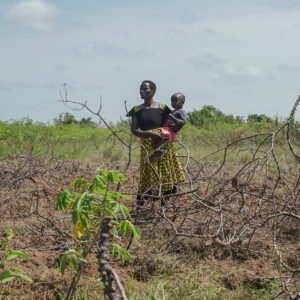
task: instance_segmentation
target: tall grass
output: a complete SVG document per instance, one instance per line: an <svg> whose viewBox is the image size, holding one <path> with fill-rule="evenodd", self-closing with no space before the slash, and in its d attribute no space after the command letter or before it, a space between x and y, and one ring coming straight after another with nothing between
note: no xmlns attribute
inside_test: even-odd
<svg viewBox="0 0 300 300"><path fill-rule="evenodd" d="M106 128L93 127L75 124L68 124L48 125L41 123L35 123L29 119L23 119L19 121L5 122L0 122L0 157L4 157L10 155L24 155L33 154L48 157L82 160L100 159L112 161L117 160L126 160L128 153L127 147L123 145L112 135L110 130ZM187 150L189 151L189 155L197 159L202 158L211 153L240 138L260 133L273 132L276 128L275 123L260 123L256 122L246 123L234 123L230 124L221 122L200 128L187 122L183 129L179 132L178 137L184 147L177 143L178 153L185 156ZM128 124L123 124L114 127L120 137L129 144L130 138L130 130ZM264 137L259 136L231 147L241 150L241 144L244 149L249 149L261 142ZM139 148L137 138L133 137L133 156L135 159L139 152ZM240 157L245 162L250 154L246 152L238 152ZM221 160L223 155L221 152L214 156L214 160ZM287 144L283 137L279 137L277 143ZM229 159L236 160L236 154L229 156ZM295 131L298 140L298 131L298 127Z"/></svg>

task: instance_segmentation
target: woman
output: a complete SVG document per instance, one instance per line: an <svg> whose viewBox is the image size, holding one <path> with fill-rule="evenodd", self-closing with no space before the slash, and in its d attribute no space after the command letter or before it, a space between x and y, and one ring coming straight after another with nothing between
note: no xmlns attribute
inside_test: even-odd
<svg viewBox="0 0 300 300"><path fill-rule="evenodd" d="M149 159L153 153L155 146L155 142L161 140L160 132L160 128L163 127L171 111L169 107L163 104L156 102L153 98L156 91L156 85L152 81L146 80L141 83L140 92L141 97L144 101L144 103L138 106L133 107L128 114L132 119L131 129L133 134L140 138L141 145L140 168L140 180L137 201L137 205L143 205L146 198L151 198L151 195L160 196L176 193L177 190L176 185L185 180L185 177L180 163L176 155L176 150L173 142L170 142L161 146L162 155L157 161L150 163Z"/></svg>

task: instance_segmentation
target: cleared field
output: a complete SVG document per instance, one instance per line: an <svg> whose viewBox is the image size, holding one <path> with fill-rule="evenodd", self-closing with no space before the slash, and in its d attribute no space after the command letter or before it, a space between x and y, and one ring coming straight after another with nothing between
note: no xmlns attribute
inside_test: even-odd
<svg viewBox="0 0 300 300"><path fill-rule="evenodd" d="M55 126L38 125L28 121L1 124L0 205L1 272L8 269L17 274L24 274L33 279L32 283L17 278L7 283L0 283L0 295L8 299L65 299L75 273L71 264L67 264L65 274L60 273L59 258L67 249L86 249L90 239L88 235L71 237L74 227L71 214L60 212L55 209L54 199L62 191L68 188L75 178L84 178L91 182L98 168L123 172L128 177L123 186L111 185L110 190L118 190L133 199L122 199L132 213L129 220L141 230L141 240L117 237L113 239L131 252L132 259L123 264L119 258L110 258L110 264L119 276L129 299L260 299L283 298L298 292L300 285L300 211L299 186L300 178L297 129L290 119L279 124L258 124L226 125L200 129L188 124L181 133L177 146L186 174L186 182L180 186L177 194L168 199L166 205L161 206L160 201L151 201L137 211L135 202L138 180L138 141L130 136L128 126L112 127L116 135L107 129L71 125ZM103 284L98 273L97 249L95 245L89 248L74 295L74 299L103 299ZM23 256L7 261L7 253L12 249L22 251L28 256L28 261Z"/></svg>

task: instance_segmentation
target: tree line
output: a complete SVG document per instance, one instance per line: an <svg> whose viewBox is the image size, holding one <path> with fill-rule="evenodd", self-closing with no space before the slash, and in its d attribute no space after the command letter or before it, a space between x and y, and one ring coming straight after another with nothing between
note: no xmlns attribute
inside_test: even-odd
<svg viewBox="0 0 300 300"><path fill-rule="evenodd" d="M191 124L198 127L203 127L207 128L214 124L221 123L231 124L252 123L268 123L276 125L280 124L279 123L279 119L277 116L273 118L268 116L264 114L249 114L246 119L241 116L235 116L231 114L225 114L219 109L212 105L205 105L199 110L195 110L187 113L188 116L187 121ZM76 120L75 116L70 113L66 112L67 113L61 113L58 117L53 119L55 125L64 124L73 124L89 126L94 127L100 126L90 118L83 118L79 120ZM122 119L116 122L110 122L110 125L116 127L125 127L129 124L127 120Z"/></svg>
<svg viewBox="0 0 300 300"><path fill-rule="evenodd" d="M187 113L188 117L187 122L197 127L204 128L209 128L214 125L223 123L230 125L230 124L235 125L245 123L260 123L272 125L278 125L280 122L278 116L274 117L271 117L264 114L250 114L245 118L241 116L235 116L231 114L226 114L219 109L212 105L205 105L199 110L195 110ZM56 125L78 125L92 127L102 127L100 123L95 122L91 117L83 118L77 120L75 116L68 112L58 114L60 115L54 118L52 124ZM128 127L129 124L127 119L121 119L116 122L109 122L110 127ZM23 123L36 123L29 118L22 119ZM42 125L42 122L36 122ZM297 122L293 122L297 124L300 122L296 121ZM8 123L6 122L0 122L1 123Z"/></svg>

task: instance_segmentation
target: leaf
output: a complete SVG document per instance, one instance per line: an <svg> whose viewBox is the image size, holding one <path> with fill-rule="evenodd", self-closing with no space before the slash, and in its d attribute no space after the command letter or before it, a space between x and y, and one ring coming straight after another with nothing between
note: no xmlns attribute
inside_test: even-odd
<svg viewBox="0 0 300 300"><path fill-rule="evenodd" d="M85 234L85 232L84 228L81 223L77 223L77 224L74 229L71 235L72 235L72 238L75 239L78 234L79 239L80 238Z"/></svg>
<svg viewBox="0 0 300 300"><path fill-rule="evenodd" d="M124 234L127 239L130 237L131 231L136 239L140 239L140 232L138 228L132 223L128 220L124 220L122 221L121 221L119 226L120 226L121 233Z"/></svg>
<svg viewBox="0 0 300 300"><path fill-rule="evenodd" d="M69 256L70 261L72 265L74 271L77 275L78 268L78 265L74 258L71 256Z"/></svg>
<svg viewBox="0 0 300 300"><path fill-rule="evenodd" d="M14 273L9 270L7 270L3 271L0 275L0 283L5 283L10 281L14 279L15 277L13 275Z"/></svg>
<svg viewBox="0 0 300 300"><path fill-rule="evenodd" d="M105 175L104 170L100 169L98 171L98 175L95 176L99 182L99 184L100 182L102 186L106 186L106 173Z"/></svg>
<svg viewBox="0 0 300 300"><path fill-rule="evenodd" d="M21 279L32 283L33 281L31 278L25 275L21 274L14 274L15 277Z"/></svg>
<svg viewBox="0 0 300 300"><path fill-rule="evenodd" d="M78 251L74 250L76 249L71 249L64 252L62 257L60 260L60 270L63 275L64 275L67 261L67 259L69 259L71 263L73 269L76 274L78 270L78 265L75 259L76 258L83 262L87 262L85 258L81 255L82 250Z"/></svg>
<svg viewBox="0 0 300 300"><path fill-rule="evenodd" d="M67 254L65 252L60 260L60 270L62 274L63 276L65 272L66 262Z"/></svg>
<svg viewBox="0 0 300 300"><path fill-rule="evenodd" d="M117 212L115 213L119 212L120 208L120 204L121 203L117 202L114 207L114 212Z"/></svg>
<svg viewBox="0 0 300 300"><path fill-rule="evenodd" d="M78 251L76 251L73 249L72 248L73 252L72 255L74 255L80 260L84 262L88 262L87 261L81 254L82 250Z"/></svg>
<svg viewBox="0 0 300 300"><path fill-rule="evenodd" d="M17 257L21 257L27 260L29 260L29 257L21 251L20 251L13 250L9 252L6 258L7 261L11 260Z"/></svg>
<svg viewBox="0 0 300 300"><path fill-rule="evenodd" d="M101 186L100 181L99 181L97 176L96 175L93 179L93 183L92 188L93 190L97 190L101 188Z"/></svg>
<svg viewBox="0 0 300 300"><path fill-rule="evenodd" d="M120 209L124 217L125 218L130 216L130 214L129 210L126 205L125 205L122 203L120 203Z"/></svg>
<svg viewBox="0 0 300 300"><path fill-rule="evenodd" d="M55 199L56 209L60 211L65 211L68 205L74 197L74 194L68 189L59 194Z"/></svg>
<svg viewBox="0 0 300 300"><path fill-rule="evenodd" d="M76 224L78 218L78 214L76 209L74 209L72 213L72 220L73 224Z"/></svg>
<svg viewBox="0 0 300 300"><path fill-rule="evenodd" d="M116 243L112 243L113 247L112 252L113 257L117 256L116 255L116 251L118 254L118 258L121 258L122 264L124 264L126 259L131 260L132 257L131 256L127 250L118 244Z"/></svg>
<svg viewBox="0 0 300 300"><path fill-rule="evenodd" d="M7 238L6 239L8 243L15 235L15 234L11 228L7 228L6 231Z"/></svg>
<svg viewBox="0 0 300 300"><path fill-rule="evenodd" d="M133 232L133 234L136 239L140 239L140 232L138 228L133 224L129 221L128 222L130 227L132 232Z"/></svg>
<svg viewBox="0 0 300 300"><path fill-rule="evenodd" d="M76 257L81 261L86 263L87 261L83 256L79 255L79 257L76 253Z"/></svg>
<svg viewBox="0 0 300 300"><path fill-rule="evenodd" d="M130 233L131 233L129 229L129 224L128 220L123 220L120 225L121 233L124 234L127 239L130 237Z"/></svg>
<svg viewBox="0 0 300 300"><path fill-rule="evenodd" d="M76 180L71 183L71 187L72 185L76 191L79 191L81 189L82 192L85 192L87 190L88 186L88 182L83 178L80 178Z"/></svg>
<svg viewBox="0 0 300 300"><path fill-rule="evenodd" d="M86 220L88 216L86 213L81 213L79 216L81 224L82 222L83 227L85 227L86 229L87 225L87 221Z"/></svg>
<svg viewBox="0 0 300 300"><path fill-rule="evenodd" d="M131 256L127 250L125 248L121 247L119 248L119 252L118 256L121 258L122 264L124 264L126 259L129 260L131 260Z"/></svg>
<svg viewBox="0 0 300 300"><path fill-rule="evenodd" d="M115 226L112 228L112 232L113 236L118 237L119 235L119 233Z"/></svg>
<svg viewBox="0 0 300 300"><path fill-rule="evenodd" d="M112 173L114 172L109 172L107 176L107 179L109 183L114 184L115 178L114 174Z"/></svg>
<svg viewBox="0 0 300 300"><path fill-rule="evenodd" d="M0 275L0 283L5 283L10 281L14 279L14 278L18 278L24 280L25 280L32 283L33 282L31 278L25 275L21 274L16 274L14 273L10 270L4 270Z"/></svg>
<svg viewBox="0 0 300 300"><path fill-rule="evenodd" d="M120 193L121 194L121 198L128 200L129 200L132 198L128 195L127 195Z"/></svg>

